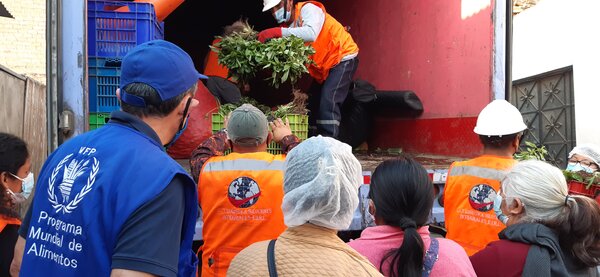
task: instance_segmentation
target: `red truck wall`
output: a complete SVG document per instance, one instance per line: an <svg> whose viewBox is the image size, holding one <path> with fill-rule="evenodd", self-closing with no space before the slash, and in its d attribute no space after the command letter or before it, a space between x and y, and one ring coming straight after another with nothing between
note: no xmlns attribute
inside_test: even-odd
<svg viewBox="0 0 600 277"><path fill-rule="evenodd" d="M491 85L493 36L492 1L470 16L464 16L467 3L480 2L467 0L455 1L418 0L386 1L360 1L333 0L323 1L329 12L343 24L351 27L350 31L360 48L360 64L356 77L372 82L379 90L414 90L424 103L425 113L419 119L399 119L377 118L375 134L369 143L370 148L380 147L384 148L399 147L408 152L461 156L473 156L482 151L478 139L472 131L479 111L492 99Z"/></svg>

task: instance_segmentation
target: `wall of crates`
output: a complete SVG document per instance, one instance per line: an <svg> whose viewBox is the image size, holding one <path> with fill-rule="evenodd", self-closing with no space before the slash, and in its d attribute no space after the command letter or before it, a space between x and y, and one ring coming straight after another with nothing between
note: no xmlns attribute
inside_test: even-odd
<svg viewBox="0 0 600 277"><path fill-rule="evenodd" d="M88 0L88 58L90 131L105 124L110 118L110 112L120 109L119 102L116 96L116 91L119 86L122 58L135 46L151 40L164 38L164 23L157 20L153 5L148 3L117 1L106 1Z"/></svg>

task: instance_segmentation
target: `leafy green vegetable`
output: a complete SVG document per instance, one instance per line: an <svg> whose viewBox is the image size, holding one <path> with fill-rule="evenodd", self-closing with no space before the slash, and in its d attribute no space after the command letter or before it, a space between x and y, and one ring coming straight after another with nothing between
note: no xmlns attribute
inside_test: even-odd
<svg viewBox="0 0 600 277"><path fill-rule="evenodd" d="M277 88L282 84L288 81L294 85L303 73L308 73L307 65L314 63L309 57L316 52L311 46L307 46L302 39L294 36L281 38L272 39L265 43L265 47L263 55L259 59L263 69L267 69L271 70L271 77L267 78L273 87Z"/></svg>
<svg viewBox="0 0 600 277"><path fill-rule="evenodd" d="M586 189L588 189L593 185L600 185L600 172L597 171L593 173L589 173L581 171L573 172L574 171L563 170L563 174L565 177L567 181L575 181L583 183L587 184L586 185Z"/></svg>
<svg viewBox="0 0 600 277"><path fill-rule="evenodd" d="M546 161L546 157L548 154L548 152L544 145L538 146L531 142L527 141L525 142L526 148L527 149L519 151L518 153L514 154L514 158L521 161L524 160L534 159L542 161Z"/></svg>
<svg viewBox="0 0 600 277"><path fill-rule="evenodd" d="M226 37L218 37L222 40L213 47L211 45L211 50L218 53L219 63L223 65L229 69L229 76L239 80L242 84L246 84L251 78L255 77L258 70L266 70L272 74L268 79L273 87L277 88L282 84L289 81L292 85L295 84L301 75L308 72L307 65L314 63L309 57L316 52L311 46L306 45L302 39L294 36L272 39L264 43L260 43L256 38L256 32L245 30L245 33L234 33Z"/></svg>

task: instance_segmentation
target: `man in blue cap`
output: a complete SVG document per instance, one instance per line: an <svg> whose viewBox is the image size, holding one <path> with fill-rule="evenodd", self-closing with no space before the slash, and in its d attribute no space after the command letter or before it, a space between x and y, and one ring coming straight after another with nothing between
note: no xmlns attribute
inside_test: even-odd
<svg viewBox="0 0 600 277"><path fill-rule="evenodd" d="M163 151L176 140L185 128L189 112L199 103L193 99L198 79L206 77L197 72L189 55L174 44L159 39L136 46L123 58L120 88L117 94L121 101L121 110L111 113L111 121L101 128L76 137L68 141L51 154L40 173L36 196L23 223L15 252L17 256L13 262L13 269L20 270L21 276L82 276L89 275L106 276L110 275L121 276L194 276L197 260L191 248L198 207L196 188L193 179Z"/></svg>

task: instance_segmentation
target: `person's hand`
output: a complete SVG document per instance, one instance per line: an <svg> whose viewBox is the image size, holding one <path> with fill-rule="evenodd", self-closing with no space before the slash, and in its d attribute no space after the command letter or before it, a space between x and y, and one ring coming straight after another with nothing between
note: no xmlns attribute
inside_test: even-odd
<svg viewBox="0 0 600 277"><path fill-rule="evenodd" d="M292 132L289 123L289 121L286 117L285 124L281 118L278 118L272 122L269 123L273 134L273 141L280 143L284 137L292 134Z"/></svg>
<svg viewBox="0 0 600 277"><path fill-rule="evenodd" d="M279 27L274 27L276 28L272 28L266 29L262 31L258 34L258 40L262 43L266 42L269 39L282 37L282 29Z"/></svg>

